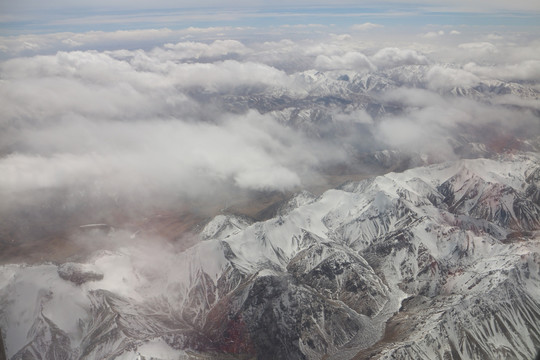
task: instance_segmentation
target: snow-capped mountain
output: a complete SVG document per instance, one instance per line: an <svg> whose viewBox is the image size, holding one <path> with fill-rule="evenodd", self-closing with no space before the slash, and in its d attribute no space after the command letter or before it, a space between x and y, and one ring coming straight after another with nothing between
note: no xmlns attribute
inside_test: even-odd
<svg viewBox="0 0 540 360"><path fill-rule="evenodd" d="M454 85L436 82L432 65L404 65L385 70L358 73L350 70L338 70L326 71L308 70L292 74L295 92L288 88L265 88L258 91L239 92L233 95L223 94L229 107L238 110L248 108L256 109L263 113L287 109L312 110L324 108L328 110L333 107L343 109L358 108L367 109L373 117L377 118L388 113L397 112L403 109L403 105L393 99L380 98L384 93L401 88L430 90L443 96L468 98L490 103L495 97L504 95L511 96L524 100L538 100L540 95L536 87L531 83L506 81L494 79L477 79L469 84ZM459 67L451 64L442 64L436 68L448 72L453 76L455 71L460 71ZM386 111L375 111L380 106L387 107ZM520 106L526 106L526 102L522 102Z"/></svg>
<svg viewBox="0 0 540 360"><path fill-rule="evenodd" d="M349 182L318 197L303 191L278 209L276 217L255 224L243 217L220 215L206 224L196 245L180 251L172 247L140 244L97 253L85 263L26 265L5 265L0 272L0 324L8 359L114 359L241 358L280 359L532 359L540 347L540 200L540 159L536 153L505 155L495 159L460 160L393 173L359 182Z"/></svg>

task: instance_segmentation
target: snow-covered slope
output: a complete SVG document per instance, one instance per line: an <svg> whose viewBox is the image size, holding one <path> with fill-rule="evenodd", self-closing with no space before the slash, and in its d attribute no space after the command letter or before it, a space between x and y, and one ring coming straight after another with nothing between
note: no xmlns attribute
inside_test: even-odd
<svg viewBox="0 0 540 360"><path fill-rule="evenodd" d="M276 218L251 224L247 219L222 214L208 223L201 233L201 241L183 252L141 245L96 254L85 264L6 265L0 270L0 320L8 359L126 359L141 356L167 359L203 356L214 358L253 356L262 359L318 359L324 356L334 359L370 358L393 359L532 359L540 345L540 206L538 196L540 165L538 153L507 155L496 160L462 160L390 174L329 190L317 198L304 191L279 208Z"/></svg>

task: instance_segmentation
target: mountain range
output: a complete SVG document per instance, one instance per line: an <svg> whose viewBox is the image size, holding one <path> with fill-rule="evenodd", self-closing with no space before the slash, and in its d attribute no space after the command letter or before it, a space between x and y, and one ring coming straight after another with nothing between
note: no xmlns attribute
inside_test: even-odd
<svg viewBox="0 0 540 360"><path fill-rule="evenodd" d="M167 244L161 249L136 241L138 234L99 226L92 230L111 241L123 236L133 239L134 245L96 253L81 262L2 265L0 284L1 322L7 359L189 359L286 359L532 359L540 346L540 159L537 153L518 152L500 155L491 159L466 159L425 166L344 184L317 196L304 190L280 205L269 220L257 221L224 212L200 227L195 244L183 250Z"/></svg>

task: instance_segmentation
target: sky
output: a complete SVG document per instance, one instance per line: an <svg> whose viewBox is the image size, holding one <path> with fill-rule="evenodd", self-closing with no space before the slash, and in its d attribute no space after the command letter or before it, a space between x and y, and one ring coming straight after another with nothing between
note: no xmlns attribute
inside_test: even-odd
<svg viewBox="0 0 540 360"><path fill-rule="evenodd" d="M167 0L155 1L73 1L61 0L47 1L27 0L15 1L3 0L0 4L0 28L3 35L16 35L32 33L106 31L160 28L169 28L175 30L192 27L209 27L224 26L261 28L274 26L318 24L341 29L357 23L374 23L390 26L419 27L431 24L444 25L537 27L539 22L540 6L536 1L523 0L517 1L428 1L422 0L414 2L402 1L345 1L327 2L310 0L290 2L282 1L234 1L225 3L217 1L171 1Z"/></svg>

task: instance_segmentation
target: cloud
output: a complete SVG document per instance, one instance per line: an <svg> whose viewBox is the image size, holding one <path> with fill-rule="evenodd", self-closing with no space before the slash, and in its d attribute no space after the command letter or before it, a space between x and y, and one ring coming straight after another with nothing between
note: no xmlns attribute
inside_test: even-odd
<svg viewBox="0 0 540 360"><path fill-rule="evenodd" d="M296 24L292 25L288 24L286 24L281 26L281 27L286 28L292 28L305 29L322 28L326 28L327 26L328 25L318 24Z"/></svg>
<svg viewBox="0 0 540 360"><path fill-rule="evenodd" d="M392 47L390 48L384 48L378 51L373 55L371 59L377 66L382 67L394 67L404 65L419 65L428 64L429 62L426 56L423 55L414 50L410 49L401 49Z"/></svg>
<svg viewBox="0 0 540 360"><path fill-rule="evenodd" d="M491 56L499 51L496 46L489 42L472 42L468 43L459 44L458 47L460 49L466 50L470 57L482 57Z"/></svg>
<svg viewBox="0 0 540 360"><path fill-rule="evenodd" d="M384 27L383 25L366 22L367 23L360 24L356 24L351 26L350 29L354 31L366 31L371 30L376 28L380 28Z"/></svg>
<svg viewBox="0 0 540 360"><path fill-rule="evenodd" d="M249 112L246 116L226 119L218 124L159 120L147 121L115 122L64 121L41 130L26 130L18 139L31 145L31 151L10 155L0 160L0 170L3 175L0 181L0 189L12 193L34 191L42 189L79 187L89 192L100 192L125 196L130 193L165 191L181 192L195 196L204 194L213 183L230 182L235 186L245 189L264 190L286 190L301 185L302 172L319 163L315 148L310 150L302 136L282 127L268 118Z"/></svg>
<svg viewBox="0 0 540 360"><path fill-rule="evenodd" d="M329 56L323 55L319 55L315 60L315 65L318 69L325 70L354 70L359 72L373 70L375 69L374 65L370 61L367 56L359 52L348 52L342 55L333 55Z"/></svg>
<svg viewBox="0 0 540 360"><path fill-rule="evenodd" d="M438 153L439 158L451 159L455 157L453 150L447 140L451 134L456 132L456 124L470 121L471 117L459 102L452 102L440 95L424 89L415 89L401 88L389 92L384 95L384 100L404 105L407 110L400 115L389 116L379 123L377 129L377 135L384 143L407 151L425 153Z"/></svg>
<svg viewBox="0 0 540 360"><path fill-rule="evenodd" d="M410 88L404 87L400 88L394 89L385 93L382 98L386 102L401 104L407 107L420 108L432 106L444 106L447 104L444 98L440 94L424 89Z"/></svg>
<svg viewBox="0 0 540 360"><path fill-rule="evenodd" d="M438 161L458 158L453 145L458 137L463 137L474 141L490 143L499 136L518 135L523 137L525 133L538 134L537 123L537 116L527 109L517 110L509 108L503 105L510 104L530 106L531 102L522 100L518 103L515 98L506 96L496 97L491 103L481 103L469 98L451 97L436 94L428 90L400 88L383 95L383 100L393 103L399 103L406 107L405 111L396 115L390 115L378 122L374 134L379 140L389 146L416 154L426 154Z"/></svg>
<svg viewBox="0 0 540 360"><path fill-rule="evenodd" d="M477 76L470 72L465 70L439 66L434 66L426 73L426 80L429 88L435 90L449 90L453 88L460 87L466 88L474 86L478 84L480 80Z"/></svg>
<svg viewBox="0 0 540 360"><path fill-rule="evenodd" d="M432 31L433 32L427 32L421 36L427 39L432 39L437 38L444 35L445 33L444 31L440 30L436 32Z"/></svg>
<svg viewBox="0 0 540 360"><path fill-rule="evenodd" d="M190 27L185 29L173 30L167 28L151 29L107 31L67 32L36 34L26 34L14 36L0 36L0 50L5 56L14 57L21 55L48 54L53 54L58 51L89 50L114 50L123 49L136 50L141 49L147 51L157 47L161 48L165 43L174 48L175 44L189 46L189 42L179 42L179 40L198 39L206 42L191 42L196 46L200 46L199 51L205 51L202 46L208 46L206 52L217 51L220 45L223 53L225 45L232 45L230 53L247 50L241 48L231 39L225 39L221 41L214 39L221 33L231 34L248 32L253 29L246 27L214 27L198 28ZM192 52L198 49L191 49Z"/></svg>
<svg viewBox="0 0 540 360"><path fill-rule="evenodd" d="M102 31L93 31L78 33L68 32L64 32L45 34L29 34L7 37L0 37L0 47L2 51L10 56L42 54L54 53L60 50L88 50L92 49L97 50L122 47L123 48L150 48L168 41L172 41L186 35L187 31L175 31L165 28L160 29L134 30L124 30L108 32Z"/></svg>
<svg viewBox="0 0 540 360"><path fill-rule="evenodd" d="M128 62L115 59L103 53L83 52L74 52L68 53L60 52L54 56L43 56L10 60L1 64L0 69L5 80L0 86L0 90L3 94L4 108L9 117L22 120L31 118L35 122L72 113L87 116L123 117L136 116L148 116L167 100L167 95L174 96L166 91L173 85L167 78L159 74L135 70Z"/></svg>
<svg viewBox="0 0 540 360"><path fill-rule="evenodd" d="M41 55L28 54L0 61L0 198L0 214L15 218L24 213L43 215L42 209L48 209L52 215L65 215L87 206L88 213L102 214L97 204L102 204L113 213L138 209L155 209L200 198L214 203L224 198L262 191L292 191L320 180L327 170L344 167L365 174L363 159L371 152L386 149L400 149L409 154L436 154L440 160L455 158L453 137L463 136L463 129L475 128L474 136L482 137L486 128L512 133L535 128L535 87L540 80L537 42L515 38L512 44L469 43L458 46L452 37L440 37L441 41L405 42L360 36L332 34L320 40L309 36L287 39L278 31L260 39L214 38L216 29L206 32L200 29L147 32L64 34L18 37L16 43L28 42ZM483 86L495 80L522 82L511 86L529 97L503 96L492 93L478 99L465 99L450 93L453 88ZM144 39L145 47L131 47L139 36ZM199 33L209 37L204 40L184 39ZM494 62L482 61L492 55L497 51Z"/></svg>
<svg viewBox="0 0 540 360"><path fill-rule="evenodd" d="M494 104L506 105L534 109L540 112L540 103L535 97L534 99L528 98L524 98L510 94L506 94L508 95L503 95L496 97L493 101Z"/></svg>
<svg viewBox="0 0 540 360"><path fill-rule="evenodd" d="M540 81L540 60L527 60L516 64L511 64L492 66L484 66L473 63L464 64L464 69L484 79L494 79L506 81Z"/></svg>
<svg viewBox="0 0 540 360"><path fill-rule="evenodd" d="M261 93L273 90L291 94L296 87L293 77L278 69L258 62L218 59L233 52L239 56L251 57L251 51L239 42L231 40L208 43L183 42L152 50L76 51L13 59L0 63L0 105L4 109L0 122L0 170L3 175L0 184L4 205L32 202L30 193L52 194L51 202L59 191L64 194L81 193L81 204L108 199L131 199L135 193L146 204L158 203L172 193L177 197L206 198L236 191L289 191L309 182L317 168L345 158L340 148L324 141L313 143L302 133L279 124L271 117L244 109L229 113L223 96ZM203 58L210 62L191 61Z"/></svg>
<svg viewBox="0 0 540 360"><path fill-rule="evenodd" d="M373 124L373 119L364 109L355 110L350 112L339 112L334 115L332 120L339 122L351 123L360 124Z"/></svg>
<svg viewBox="0 0 540 360"><path fill-rule="evenodd" d="M272 67L260 63L242 62L228 60L221 63L209 64L181 64L175 67L171 74L178 82L177 84L182 87L194 87L201 86L210 91L231 91L231 89L256 86L271 87L293 87L289 77L283 72Z"/></svg>
<svg viewBox="0 0 540 360"><path fill-rule="evenodd" d="M110 53L86 52L59 52L53 56L41 56L8 60L0 65L4 80L0 85L0 92L3 96L0 102L4 110L4 119L33 119L38 122L46 119L57 118L70 113L100 118L143 118L158 114L190 114L190 111L197 111L197 104L189 102L185 94L178 89L199 89L209 92L244 92L248 89L260 91L269 87L294 89L291 78L285 73L270 66L259 63L228 60L211 63L184 63L172 62L170 54L165 54L161 51L148 53L143 51Z"/></svg>
<svg viewBox="0 0 540 360"><path fill-rule="evenodd" d="M504 37L500 35L495 33L492 33L487 35L487 39L497 41L497 40L501 40L505 38Z"/></svg>

